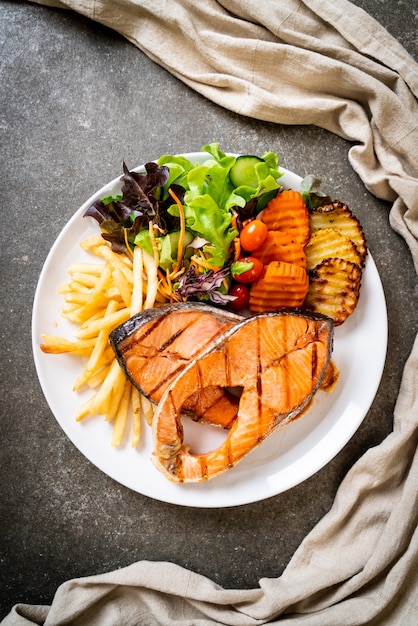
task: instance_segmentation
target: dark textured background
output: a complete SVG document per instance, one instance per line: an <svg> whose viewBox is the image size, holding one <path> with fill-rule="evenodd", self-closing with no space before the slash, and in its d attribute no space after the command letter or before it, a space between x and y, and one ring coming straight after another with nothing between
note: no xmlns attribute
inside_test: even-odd
<svg viewBox="0 0 418 626"><path fill-rule="evenodd" d="M1 324L2 328L1 379L0 618L17 602L50 604L56 587L66 579L108 571L143 559L172 561L207 576L225 587L252 588L260 578L280 575L303 538L331 506L337 488L349 468L369 447L377 444L388 434L402 371L416 332L417 283L410 255L403 240L388 225L389 205L371 196L347 162L348 142L314 127L286 127L243 118L206 101L156 65L118 34L71 13L5 0L0 1L1 80ZM284 494L250 505L220 510L189 509L163 503L134 493L108 478L83 457L63 433L46 404L37 379L31 348L31 312L36 283L49 249L67 220L92 193L119 174L123 159L132 167L165 153L197 151L209 141L218 141L225 151L261 153L268 149L279 152L281 165L302 175L314 172L323 178L323 187L348 203L360 218L384 285L389 314L389 342L387 362L378 395L358 432L332 462L308 480ZM416 59L417 8L415 1L359 0L355 1L385 26Z"/></svg>

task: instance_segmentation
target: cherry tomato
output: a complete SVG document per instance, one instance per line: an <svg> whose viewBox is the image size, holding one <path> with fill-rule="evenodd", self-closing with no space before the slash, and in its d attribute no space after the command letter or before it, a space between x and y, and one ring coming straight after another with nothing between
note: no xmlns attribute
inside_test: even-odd
<svg viewBox="0 0 418 626"><path fill-rule="evenodd" d="M243 284L236 284L231 287L229 291L229 295L237 297L234 301L229 302L229 308L234 311L240 311L244 309L248 306L249 302L250 294L248 287Z"/></svg>
<svg viewBox="0 0 418 626"><path fill-rule="evenodd" d="M239 259L239 260L231 265L231 273L234 280L240 283L249 283L253 282L258 279L261 275L263 271L264 267L263 263L259 260L251 256L247 256ZM243 265L248 265L249 263L252 267L245 271L241 271Z"/></svg>
<svg viewBox="0 0 418 626"><path fill-rule="evenodd" d="M268 233L268 229L265 223L257 219L255 219L248 223L242 230L240 234L240 242L243 249L250 252L260 248L266 239Z"/></svg>

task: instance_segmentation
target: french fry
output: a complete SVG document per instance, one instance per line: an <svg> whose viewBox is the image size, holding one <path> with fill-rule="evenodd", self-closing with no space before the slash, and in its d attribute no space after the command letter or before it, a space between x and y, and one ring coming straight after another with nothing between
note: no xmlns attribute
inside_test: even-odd
<svg viewBox="0 0 418 626"><path fill-rule="evenodd" d="M111 250L108 246L104 244L95 248L94 253L101 257L107 261L109 266L113 268L119 268L122 272L126 272L126 277L129 279L132 266L131 262L128 264L121 259L121 255L118 255Z"/></svg>
<svg viewBox="0 0 418 626"><path fill-rule="evenodd" d="M99 333L94 343L94 346L87 364L82 373L76 380L73 389L76 390L82 387L103 365L103 356L108 346L108 333L106 329L102 329ZM104 316L108 316L115 312L117 305L115 301L110 301L107 306L105 311Z"/></svg>
<svg viewBox="0 0 418 626"><path fill-rule="evenodd" d="M100 320L103 316L103 309L100 309L94 313L84 322L79 326L79 330L83 330L89 327L93 321Z"/></svg>
<svg viewBox="0 0 418 626"><path fill-rule="evenodd" d="M95 286L99 278L101 273L90 273L86 270L83 272L79 271L71 273L71 277L72 281L70 284L71 288L74 288L78 286L79 290L82 286L88 289Z"/></svg>
<svg viewBox="0 0 418 626"><path fill-rule="evenodd" d="M123 299L121 295L119 287L115 284L106 290L105 294L104 294L107 300L113 300L122 304L123 303Z"/></svg>
<svg viewBox="0 0 418 626"><path fill-rule="evenodd" d="M107 410L105 414L105 421L112 421L116 417L121 400L124 393L127 380L126 379L122 370L119 367L119 371L114 383L112 390L111 397Z"/></svg>
<svg viewBox="0 0 418 626"><path fill-rule="evenodd" d="M70 283L66 283L68 288L67 293L71 293L73 292L86 294L90 293L91 288L97 283L97 277L94 277L94 281L89 285L84 284L73 279Z"/></svg>
<svg viewBox="0 0 418 626"><path fill-rule="evenodd" d="M89 251L93 251L95 247L96 248L101 247L104 243L102 236L98 234L99 235L94 235L83 240L80 244L81 248L84 250Z"/></svg>
<svg viewBox="0 0 418 626"><path fill-rule="evenodd" d="M158 277L154 258L136 246L131 257L115 254L101 236L94 236L82 241L81 248L99 258L102 262L73 263L68 269L69 279L67 283L60 285L58 291L64 298L62 316L79 326L74 332L75 341L52 335L42 334L41 351L51 354L67 353L85 357L87 361L82 371L75 381L73 389L77 391L86 386L96 392L76 410L75 420L80 421L87 416L103 415L106 421L113 421L112 446L121 445L130 413L132 425L131 444L134 448L140 442L142 414L148 424L152 424L153 406L126 378L108 342L109 333L117 326L142 309L153 307L156 301L163 302L158 292Z"/></svg>
<svg viewBox="0 0 418 626"><path fill-rule="evenodd" d="M76 415L76 421L80 421L82 419L88 414L94 415L97 414L106 414L108 405L109 405L112 389L120 372L120 368L118 362L114 360L104 381L97 393L85 403L82 406L80 410Z"/></svg>
<svg viewBox="0 0 418 626"><path fill-rule="evenodd" d="M111 271L109 267L105 265L99 279L96 284L90 292L88 301L77 311L67 316L69 320L78 323L84 322L94 313L99 309L106 306L107 302L104 293L111 281Z"/></svg>
<svg viewBox="0 0 418 626"><path fill-rule="evenodd" d="M68 271L69 274L72 275L79 273L85 274L89 276L98 276L101 274L103 267L103 263L96 263L83 262L79 263L74 263L69 266Z"/></svg>
<svg viewBox="0 0 418 626"><path fill-rule="evenodd" d="M95 320L85 328L75 332L74 335L80 339L85 339L97 336L102 329L108 330L108 332L125 321L130 318L130 311L126 307L113 313L106 317L104 317Z"/></svg>
<svg viewBox="0 0 418 626"><path fill-rule="evenodd" d="M132 287L126 277L125 273L120 270L120 268L115 268L112 273L113 279L123 301L126 308L130 308L131 304L132 294Z"/></svg>
<svg viewBox="0 0 418 626"><path fill-rule="evenodd" d="M94 401L95 401L95 396L92 396L80 406L75 415L75 420L78 422L85 418L88 415L95 415L97 412Z"/></svg>
<svg viewBox="0 0 418 626"><path fill-rule="evenodd" d="M131 384L131 400L132 422L132 437L131 446L136 447L140 441L141 429L141 395L139 391Z"/></svg>
<svg viewBox="0 0 418 626"><path fill-rule="evenodd" d="M158 285L158 278L157 269L154 257L145 251L143 251L143 260L147 276L147 291L144 309L152 308L154 305L157 293Z"/></svg>
<svg viewBox="0 0 418 626"><path fill-rule="evenodd" d="M119 446L121 444L127 421L129 406L130 399L131 395L131 386L129 382L125 380L124 386L124 390L117 412L113 429L112 437L111 441L111 445L115 447Z"/></svg>
<svg viewBox="0 0 418 626"><path fill-rule="evenodd" d="M42 334L41 336L44 343L39 346L44 353L53 354L71 353L84 356L86 354L95 346L95 339L91 339L76 341L71 341L58 336L46 334Z"/></svg>
<svg viewBox="0 0 418 626"><path fill-rule="evenodd" d="M69 303L73 303L77 304L81 306L87 304L87 303L89 299L89 295L88 293L84 293L77 291L70 291L65 297L65 301Z"/></svg>
<svg viewBox="0 0 418 626"><path fill-rule="evenodd" d="M61 295L72 292L73 290L69 283L63 283L65 284L61 284L58 288L57 293Z"/></svg>
<svg viewBox="0 0 418 626"><path fill-rule="evenodd" d="M134 315L142 310L143 302L143 274L144 258L142 249L140 247L136 246L133 253L133 287L130 305L130 310L131 316Z"/></svg>
<svg viewBox="0 0 418 626"><path fill-rule="evenodd" d="M101 385L106 377L109 368L111 363L110 359L109 362L102 367L86 381L87 386L92 389L94 389Z"/></svg>
<svg viewBox="0 0 418 626"><path fill-rule="evenodd" d="M147 423L151 427L152 423L154 415L154 406L149 399L142 395L141 398L141 405L144 416Z"/></svg>
<svg viewBox="0 0 418 626"><path fill-rule="evenodd" d="M75 303L64 302L63 306L62 307L61 313L63 317L71 321L71 317L75 315L77 310L81 309L79 304Z"/></svg>

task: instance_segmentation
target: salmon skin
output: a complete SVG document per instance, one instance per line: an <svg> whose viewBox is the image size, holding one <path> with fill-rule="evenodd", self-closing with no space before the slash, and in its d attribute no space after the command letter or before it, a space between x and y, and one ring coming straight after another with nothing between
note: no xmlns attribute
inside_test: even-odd
<svg viewBox="0 0 418 626"><path fill-rule="evenodd" d="M332 319L303 311L283 309L259 314L236 322L211 342L206 349L191 360L165 389L154 416L153 425L154 449L152 459L157 468L171 480L179 483L200 482L214 478L235 465L273 432L299 417L309 406L320 385L331 359L334 326ZM184 439L181 418L183 408L190 396L214 385L224 388L242 388L236 418L228 432L226 440L216 449L204 454L194 454Z"/></svg>
<svg viewBox="0 0 418 626"><path fill-rule="evenodd" d="M145 310L137 314L112 331L109 340L118 360L127 377L138 390L152 401L158 403L166 389L194 357L207 348L214 339L237 322L243 320L242 316L210 306L197 303L176 303ZM228 428L236 417L238 408L236 399L217 385L208 386L190 397L183 407L195 421L202 421Z"/></svg>

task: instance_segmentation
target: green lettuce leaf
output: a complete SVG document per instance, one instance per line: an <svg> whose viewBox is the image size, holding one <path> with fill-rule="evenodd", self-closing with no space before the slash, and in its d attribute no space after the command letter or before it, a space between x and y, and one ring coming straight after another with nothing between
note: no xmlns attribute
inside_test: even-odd
<svg viewBox="0 0 418 626"><path fill-rule="evenodd" d="M186 224L186 228L196 235L205 238L209 243L203 246L203 250L207 256L209 264L214 268L220 268L224 266L229 256L229 249L235 237L238 236L238 230L232 227L232 214L226 210L222 210L216 202L209 194L199 195L186 198L187 192L185 198L184 211ZM173 215L178 215L178 206L172 205L168 211Z"/></svg>
<svg viewBox="0 0 418 626"><path fill-rule="evenodd" d="M308 175L302 180L300 192L305 203L308 208L312 209L329 204L332 202L330 197L320 191L321 179L313 175Z"/></svg>

